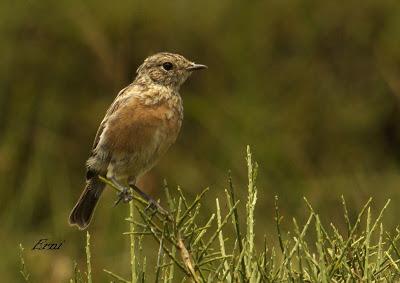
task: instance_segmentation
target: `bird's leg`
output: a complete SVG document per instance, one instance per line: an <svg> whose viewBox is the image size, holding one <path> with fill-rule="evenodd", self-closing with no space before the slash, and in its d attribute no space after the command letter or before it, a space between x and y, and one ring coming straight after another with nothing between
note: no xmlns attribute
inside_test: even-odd
<svg viewBox="0 0 400 283"><path fill-rule="evenodd" d="M164 215L168 215L169 214L167 210L166 210L156 201L151 197L148 195L135 185L135 183L129 183L129 186L137 193L149 203L148 207L145 208L145 211L146 210L151 207L155 207L160 213Z"/></svg>
<svg viewBox="0 0 400 283"><path fill-rule="evenodd" d="M131 191L129 187L126 187L122 185L117 181L115 177L110 177L109 179L113 184L119 191L118 196L118 198L114 205L115 206L121 202L121 200L125 203L126 203L130 202L133 198L132 192Z"/></svg>

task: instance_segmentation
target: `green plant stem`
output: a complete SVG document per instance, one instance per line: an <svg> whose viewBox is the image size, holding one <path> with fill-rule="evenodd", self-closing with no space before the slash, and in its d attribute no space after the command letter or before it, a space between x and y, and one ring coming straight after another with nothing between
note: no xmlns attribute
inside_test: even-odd
<svg viewBox="0 0 400 283"><path fill-rule="evenodd" d="M87 268L87 281L88 283L92 283L91 265L91 260L90 243L90 235L88 231L86 233L86 250Z"/></svg>

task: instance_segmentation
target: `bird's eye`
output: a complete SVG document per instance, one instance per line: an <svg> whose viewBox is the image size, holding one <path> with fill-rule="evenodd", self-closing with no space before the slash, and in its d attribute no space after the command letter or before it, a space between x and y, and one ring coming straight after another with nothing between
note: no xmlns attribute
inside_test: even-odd
<svg viewBox="0 0 400 283"><path fill-rule="evenodd" d="M173 68L173 64L170 62L166 62L164 63L163 63L162 67L166 70L168 71L172 69Z"/></svg>

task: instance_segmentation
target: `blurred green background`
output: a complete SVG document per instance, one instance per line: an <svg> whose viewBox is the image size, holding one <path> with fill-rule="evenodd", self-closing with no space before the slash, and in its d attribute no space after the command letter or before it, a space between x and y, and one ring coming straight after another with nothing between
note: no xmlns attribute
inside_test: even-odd
<svg viewBox="0 0 400 283"><path fill-rule="evenodd" d="M28 267L36 282L66 282L71 275L74 258L84 268L84 233L67 225L68 214L84 185L85 162L98 126L107 108L119 90L132 81L137 67L145 57L159 51L177 52L194 61L208 65L209 69L191 77L181 90L184 101L185 121L178 141L155 168L141 180L141 187L165 203L165 198L161 189L164 177L173 189L178 185L192 197L206 187L211 189L203 208L205 215L214 208L215 196L223 196L228 169L231 169L236 188L244 199L246 187L245 146L249 143L260 166L258 182L257 234L261 239L265 233L273 240L273 196L279 195L282 212L289 226L293 215L303 220L307 212L301 196L306 196L321 213L324 221L341 223L340 194L345 196L353 215L370 196L374 197L375 214L388 197L394 200L386 216L387 227L399 225L400 196L400 2L395 0L337 1L292 0L250 1L205 0L201 1L62 1L6 0L0 2L0 240L0 277L2 282L19 282L18 242L25 246ZM123 275L128 273L128 245L121 235L126 228L127 206L112 207L116 195L109 190L101 200L90 229L93 241L93 259L95 279L103 283L106 277L101 270L105 267ZM39 252L30 250L39 238L66 240L62 250ZM154 251L154 245L147 243L149 255Z"/></svg>

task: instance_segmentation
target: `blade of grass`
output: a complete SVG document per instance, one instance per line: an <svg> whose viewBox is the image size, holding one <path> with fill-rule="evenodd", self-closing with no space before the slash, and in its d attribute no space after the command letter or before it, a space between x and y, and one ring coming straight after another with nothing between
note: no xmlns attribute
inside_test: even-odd
<svg viewBox="0 0 400 283"><path fill-rule="evenodd" d="M90 235L88 231L86 233L86 252L87 270L87 281L88 283L92 283L91 265L91 260L90 243Z"/></svg>

